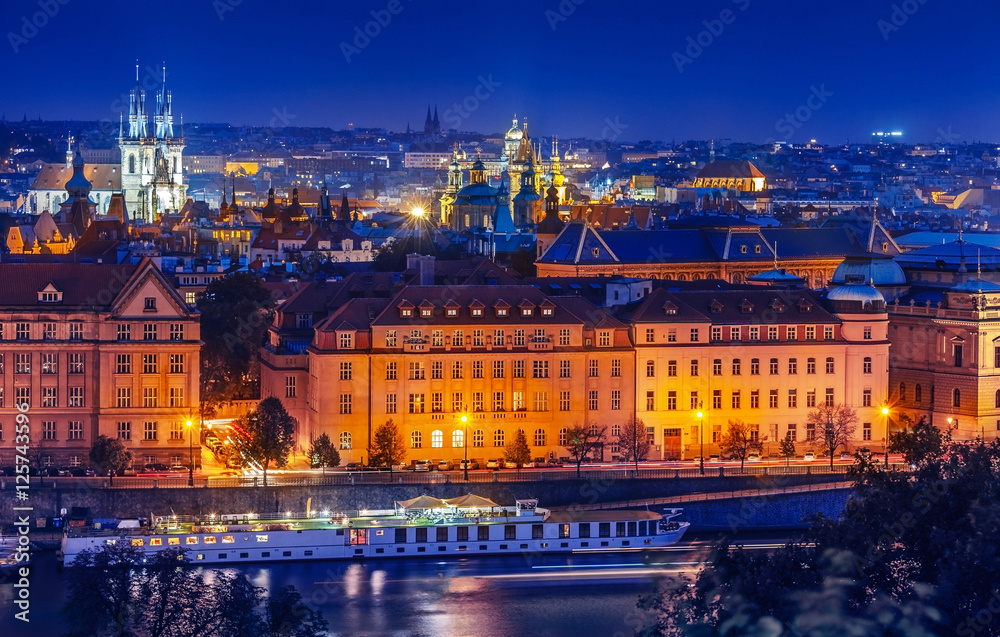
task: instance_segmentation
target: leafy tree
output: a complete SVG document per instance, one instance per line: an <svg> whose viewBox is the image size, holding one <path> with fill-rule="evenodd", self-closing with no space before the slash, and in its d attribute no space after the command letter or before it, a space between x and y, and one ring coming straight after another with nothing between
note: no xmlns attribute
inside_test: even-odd
<svg viewBox="0 0 1000 637"><path fill-rule="evenodd" d="M324 433L311 441L309 451L309 456L313 467L317 466L322 467L324 474L327 467L336 467L340 465L341 459L339 451L330 439L328 434Z"/></svg>
<svg viewBox="0 0 1000 637"><path fill-rule="evenodd" d="M81 635L111 634L117 636L127 635L126 630L132 621L135 606L140 596L139 572L135 569L142 565L143 551L133 546L123 538L119 538L116 542L102 546L99 550L85 550L80 552L67 572L66 581L67 601L62 612L67 625L71 626Z"/></svg>
<svg viewBox="0 0 1000 637"><path fill-rule="evenodd" d="M829 455L830 468L833 468L834 456L838 448L847 444L853 439L858 420L857 412L845 404L836 404L831 406L824 404L808 414L809 421L815 423L820 431L818 433L824 449L828 451Z"/></svg>
<svg viewBox="0 0 1000 637"><path fill-rule="evenodd" d="M754 452L760 453L763 447L762 440L756 437L756 430L751 429L750 425L739 419L728 421L728 428L721 438L720 447L721 452L733 458L739 458L742 468L749 453Z"/></svg>
<svg viewBox="0 0 1000 637"><path fill-rule="evenodd" d="M289 454L293 446L293 437L295 421L286 411L280 399L276 397L270 397L261 401L256 408L239 419L238 424L248 437L244 449L249 458L259 463L263 468L264 486L267 486L267 470L272 461L279 468L285 466Z"/></svg>
<svg viewBox="0 0 1000 637"><path fill-rule="evenodd" d="M264 344L269 326L273 318L274 299L258 277L249 272L238 272L215 280L208 285L203 296L196 304L201 315L201 338L204 344L201 353L201 401L209 412L215 405L237 398L256 398L259 394L259 348Z"/></svg>
<svg viewBox="0 0 1000 637"><path fill-rule="evenodd" d="M308 607L302 600L301 595L294 586L286 586L269 597L266 607L265 624L268 637L318 637L326 634L328 624L321 613Z"/></svg>
<svg viewBox="0 0 1000 637"><path fill-rule="evenodd" d="M607 432L607 426L600 427L593 425L583 425L575 424L567 429L567 442L565 446L576 465L578 478L580 476L582 461L596 449L603 447L604 442Z"/></svg>
<svg viewBox="0 0 1000 637"><path fill-rule="evenodd" d="M112 484L114 476L122 474L133 462L133 452L127 448L121 439L100 435L95 441L89 452L89 459L93 466L102 473L106 472Z"/></svg>
<svg viewBox="0 0 1000 637"><path fill-rule="evenodd" d="M625 422L617 439L624 460L632 460L635 464L635 469L638 470L638 463L647 459L651 449L651 445L646 427L643 421L633 416Z"/></svg>
<svg viewBox="0 0 1000 637"><path fill-rule="evenodd" d="M522 429L518 429L512 439L505 444L504 455L504 460L516 463L517 467L520 468L531 462L531 455L527 440L525 433Z"/></svg>
<svg viewBox="0 0 1000 637"><path fill-rule="evenodd" d="M791 436L785 436L780 443L780 452L786 459L786 465L790 464L790 459L794 458L796 451L795 441L793 440Z"/></svg>
<svg viewBox="0 0 1000 637"><path fill-rule="evenodd" d="M946 444L951 443L951 430L943 432L929 422L927 416L922 416L910 431L908 426L901 431L891 433L889 437L889 452L902 454L905 462L911 465L921 464L929 460L940 456Z"/></svg>
<svg viewBox="0 0 1000 637"><path fill-rule="evenodd" d="M402 434L394 421L390 419L377 427L373 433L373 438L369 461L371 465L377 467L388 466L391 474L394 465L402 463L406 456L406 449Z"/></svg>

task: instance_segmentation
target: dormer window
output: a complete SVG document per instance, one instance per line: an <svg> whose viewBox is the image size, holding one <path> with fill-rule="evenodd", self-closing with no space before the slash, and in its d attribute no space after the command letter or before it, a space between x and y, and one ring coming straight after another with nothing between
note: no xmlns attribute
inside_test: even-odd
<svg viewBox="0 0 1000 637"><path fill-rule="evenodd" d="M740 303L740 308L741 312L746 314L753 312L754 307L752 303L745 299Z"/></svg>
<svg viewBox="0 0 1000 637"><path fill-rule="evenodd" d="M798 300L798 310L801 312L811 312L812 308L812 303L803 297Z"/></svg>
<svg viewBox="0 0 1000 637"><path fill-rule="evenodd" d="M38 302L43 303L58 303L63 301L63 293L55 288L50 282L44 289L38 292Z"/></svg>
<svg viewBox="0 0 1000 637"><path fill-rule="evenodd" d="M481 317L482 315L482 308L472 308L471 313L472 316L477 317Z"/></svg>
<svg viewBox="0 0 1000 637"><path fill-rule="evenodd" d="M498 308L497 311L497 316L503 317L507 316L507 312L508 312L506 308Z"/></svg>
<svg viewBox="0 0 1000 637"><path fill-rule="evenodd" d="M782 302L777 299L772 299L769 305L771 310L777 313L783 313L785 310L785 306Z"/></svg>
<svg viewBox="0 0 1000 637"><path fill-rule="evenodd" d="M755 254L760 254L762 251L761 246L759 245L755 245L754 250Z"/></svg>
<svg viewBox="0 0 1000 637"><path fill-rule="evenodd" d="M592 256L596 258L600 256L600 252L599 248L593 248L592 251Z"/></svg>
<svg viewBox="0 0 1000 637"><path fill-rule="evenodd" d="M665 314L670 315L676 315L678 310L678 306L672 302L668 302L664 304L663 309Z"/></svg>
<svg viewBox="0 0 1000 637"><path fill-rule="evenodd" d="M446 315L449 317L454 317L458 315L457 310L453 308L448 308L446 311Z"/></svg>
<svg viewBox="0 0 1000 637"><path fill-rule="evenodd" d="M747 254L748 250L747 246L746 245L742 245L741 244L740 249L741 254Z"/></svg>
<svg viewBox="0 0 1000 637"><path fill-rule="evenodd" d="M542 315L545 316L552 316L553 312L551 308L543 308L542 311Z"/></svg>
<svg viewBox="0 0 1000 637"><path fill-rule="evenodd" d="M411 317L412 315L412 310L410 309L402 309L401 312L401 316L405 318Z"/></svg>
<svg viewBox="0 0 1000 637"><path fill-rule="evenodd" d="M532 308L522 308L521 313L521 315L526 317L531 316L532 316L533 313Z"/></svg>
<svg viewBox="0 0 1000 637"><path fill-rule="evenodd" d="M723 304L719 301L714 298L710 305L710 311L713 313L721 313L724 308Z"/></svg>
<svg viewBox="0 0 1000 637"><path fill-rule="evenodd" d="M423 308L420 311L420 316L423 317L431 317L433 314L433 309Z"/></svg>

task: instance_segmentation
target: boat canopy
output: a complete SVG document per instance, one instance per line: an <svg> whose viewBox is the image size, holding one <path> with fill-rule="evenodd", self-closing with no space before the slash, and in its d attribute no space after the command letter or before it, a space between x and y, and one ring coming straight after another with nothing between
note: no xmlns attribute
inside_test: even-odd
<svg viewBox="0 0 1000 637"><path fill-rule="evenodd" d="M453 506L458 507L490 508L499 506L494 502L487 498L470 493L460 497L448 499L447 503Z"/></svg>
<svg viewBox="0 0 1000 637"><path fill-rule="evenodd" d="M454 506L444 500L424 494L409 500L396 501L396 505L403 510L415 510L438 509Z"/></svg>

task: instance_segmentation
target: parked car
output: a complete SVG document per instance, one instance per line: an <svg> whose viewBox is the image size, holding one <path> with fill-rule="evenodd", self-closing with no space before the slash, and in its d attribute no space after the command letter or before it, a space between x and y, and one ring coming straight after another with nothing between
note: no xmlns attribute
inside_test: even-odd
<svg viewBox="0 0 1000 637"><path fill-rule="evenodd" d="M167 472L168 470L168 466L162 463L148 463L143 466L142 471L146 473Z"/></svg>
<svg viewBox="0 0 1000 637"><path fill-rule="evenodd" d="M508 460L504 461L504 467L510 469L516 469L518 468L518 464L513 461Z"/></svg>
<svg viewBox="0 0 1000 637"><path fill-rule="evenodd" d="M545 465L546 467L551 468L558 468L563 466L563 464L560 460L552 458L548 460Z"/></svg>
<svg viewBox="0 0 1000 637"><path fill-rule="evenodd" d="M771 461L775 461L779 460L779 454L774 453L770 453L772 454L769 454L768 459Z"/></svg>
<svg viewBox="0 0 1000 637"><path fill-rule="evenodd" d="M175 464L170 466L168 470L170 472L188 472L188 467L184 465L179 464Z"/></svg>
<svg viewBox="0 0 1000 637"><path fill-rule="evenodd" d="M468 464L468 470L476 470L480 469L480 464L477 460L473 459L466 460L462 459L464 460L459 461L458 467L463 470L466 469L466 464Z"/></svg>
<svg viewBox="0 0 1000 637"><path fill-rule="evenodd" d="M452 461L444 460L440 460L437 464L437 471L449 471L454 470L455 466Z"/></svg>
<svg viewBox="0 0 1000 637"><path fill-rule="evenodd" d="M842 461L845 460L851 460L853 456L849 453L845 451L840 454L840 458Z"/></svg>
<svg viewBox="0 0 1000 637"><path fill-rule="evenodd" d="M87 475L85 467L76 466L69 468L69 475L75 477L84 477Z"/></svg>
<svg viewBox="0 0 1000 637"><path fill-rule="evenodd" d="M487 469L497 469L501 468L501 463L504 461L497 459L488 459L486 465Z"/></svg>
<svg viewBox="0 0 1000 637"><path fill-rule="evenodd" d="M720 461L720 456L717 454L711 454L708 459L709 462L716 462Z"/></svg>
<svg viewBox="0 0 1000 637"><path fill-rule="evenodd" d="M345 465L345 469L349 471L360 471L362 468L361 464L356 462L352 462Z"/></svg>
<svg viewBox="0 0 1000 637"><path fill-rule="evenodd" d="M431 470L432 464L430 460L420 460L415 463L414 468L415 471L421 471L425 472Z"/></svg>
<svg viewBox="0 0 1000 637"><path fill-rule="evenodd" d="M750 453L747 457L747 461L750 462L760 462L761 458L759 453Z"/></svg>
<svg viewBox="0 0 1000 637"><path fill-rule="evenodd" d="M805 461L811 461L815 460L815 456L813 452L806 452L803 457L804 462Z"/></svg>

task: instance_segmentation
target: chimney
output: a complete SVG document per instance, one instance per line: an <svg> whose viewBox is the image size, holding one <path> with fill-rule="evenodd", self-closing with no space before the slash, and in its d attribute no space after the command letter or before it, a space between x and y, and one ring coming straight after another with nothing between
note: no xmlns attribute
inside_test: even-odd
<svg viewBox="0 0 1000 637"><path fill-rule="evenodd" d="M435 279L435 257L430 255L423 255L419 257L419 283L423 286L429 286L434 285Z"/></svg>
<svg viewBox="0 0 1000 637"><path fill-rule="evenodd" d="M407 270L413 270L418 268L421 256L420 254L414 253L412 254L407 254L407 258L406 267Z"/></svg>

